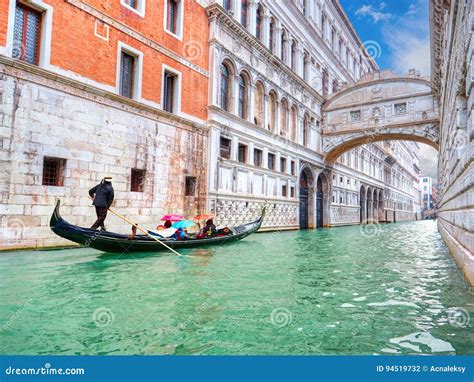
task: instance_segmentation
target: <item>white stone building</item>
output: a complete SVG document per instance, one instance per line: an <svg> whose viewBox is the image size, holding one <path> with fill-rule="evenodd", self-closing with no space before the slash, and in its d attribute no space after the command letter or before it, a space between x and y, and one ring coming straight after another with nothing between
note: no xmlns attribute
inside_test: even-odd
<svg viewBox="0 0 474 382"><path fill-rule="evenodd" d="M254 218L262 204L267 203L270 207L265 229L284 229L343 225L371 221L395 221L415 219L414 200L417 196L414 185L417 181L418 146L411 142L391 141L364 145L342 155L333 166L326 166L322 154L321 139L323 114L321 108L328 97L343 88L355 83L366 73L378 70L377 63L367 54L370 42L364 46L341 7L337 1L311 1L219 0L209 1L208 11L210 22L210 81L209 104L210 150L208 178L208 201L210 209L216 213L221 224L232 224Z"/></svg>
<svg viewBox="0 0 474 382"><path fill-rule="evenodd" d="M474 179L474 142L473 104L474 64L474 40L473 36L474 14L474 2L470 0L430 0L432 78L432 86L440 104L440 151L438 169L438 194L437 198L438 208L437 213L439 230L463 274L470 284L474 286L474 195L473 191Z"/></svg>
<svg viewBox="0 0 474 382"><path fill-rule="evenodd" d="M422 209L425 210L429 210L433 208L434 202L432 189L433 191L433 179L430 177L422 177L420 180L421 197L422 205Z"/></svg>

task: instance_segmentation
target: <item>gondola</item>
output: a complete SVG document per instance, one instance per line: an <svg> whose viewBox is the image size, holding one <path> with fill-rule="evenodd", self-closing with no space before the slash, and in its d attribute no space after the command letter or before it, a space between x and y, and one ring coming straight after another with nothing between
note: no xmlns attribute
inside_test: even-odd
<svg viewBox="0 0 474 382"><path fill-rule="evenodd" d="M60 214L60 202L58 199L50 221L50 226L53 232L59 236L79 244L105 252L116 253L148 252L167 251L164 246L149 236L143 235L137 235L132 239L128 239L128 235L121 234L76 226L65 221ZM167 239L160 240L164 243L175 250L182 248L191 248L212 245L220 245L229 243L240 240L260 229L265 212L264 208L259 219L253 222L230 228L230 233L226 235L218 235L213 237L200 239L190 239L179 241Z"/></svg>

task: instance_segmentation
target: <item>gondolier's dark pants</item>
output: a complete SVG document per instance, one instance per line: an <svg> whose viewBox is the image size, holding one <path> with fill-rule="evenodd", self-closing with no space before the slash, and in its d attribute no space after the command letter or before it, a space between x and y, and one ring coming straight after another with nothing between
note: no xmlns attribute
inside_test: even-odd
<svg viewBox="0 0 474 382"><path fill-rule="evenodd" d="M108 207L101 207L95 206L96 209L97 219L93 225L92 224L91 229L97 229L98 227L102 227L105 231L105 227L104 222L106 218L108 209L106 208Z"/></svg>

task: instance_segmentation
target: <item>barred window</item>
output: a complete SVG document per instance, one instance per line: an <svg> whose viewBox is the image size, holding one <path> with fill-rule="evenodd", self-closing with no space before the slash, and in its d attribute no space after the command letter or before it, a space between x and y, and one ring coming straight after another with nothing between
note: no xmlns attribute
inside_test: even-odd
<svg viewBox="0 0 474 382"><path fill-rule="evenodd" d="M280 160L280 170L282 173L286 173L287 161L287 159L283 157L281 157Z"/></svg>
<svg viewBox="0 0 474 382"><path fill-rule="evenodd" d="M239 144L238 149L238 161L242 163L246 163L247 161L247 146L243 144Z"/></svg>
<svg viewBox="0 0 474 382"><path fill-rule="evenodd" d="M229 159L231 158L231 140L223 137L221 137L220 140L220 155L222 158Z"/></svg>
<svg viewBox="0 0 474 382"><path fill-rule="evenodd" d="M63 186L64 182L64 176L66 161L65 159L50 157L44 157L43 162L43 171L42 184L48 186Z"/></svg>
<svg viewBox="0 0 474 382"><path fill-rule="evenodd" d="M275 154L269 153L268 156L268 168L272 170L275 170Z"/></svg>
<svg viewBox="0 0 474 382"><path fill-rule="evenodd" d="M123 51L122 51L121 55L120 78L120 95L130 98L134 97L135 67L136 57L133 56Z"/></svg>
<svg viewBox="0 0 474 382"><path fill-rule="evenodd" d="M179 33L178 32L178 27L179 5L179 0L167 0L167 29L171 32L175 34Z"/></svg>
<svg viewBox="0 0 474 382"><path fill-rule="evenodd" d="M361 111L359 110L355 111L350 111L350 120L353 122L359 122L361 119Z"/></svg>
<svg viewBox="0 0 474 382"><path fill-rule="evenodd" d="M15 12L14 33L14 37L12 53L13 57L32 64L39 64L40 46L40 37L41 31L42 13L17 2Z"/></svg>
<svg viewBox="0 0 474 382"><path fill-rule="evenodd" d="M406 114L407 112L407 103L399 103L394 105L395 109L395 114L398 115Z"/></svg>
<svg viewBox="0 0 474 382"><path fill-rule="evenodd" d="M196 188L196 177L192 176L186 176L185 181L185 196L195 196Z"/></svg>
<svg viewBox="0 0 474 382"><path fill-rule="evenodd" d="M167 111L171 113L175 112L174 98L175 98L176 75L166 71L164 75L164 86L163 99L163 110Z"/></svg>
<svg viewBox="0 0 474 382"><path fill-rule="evenodd" d="M258 167L261 167L262 165L262 160L263 154L262 150L258 149L254 149L254 165Z"/></svg>
<svg viewBox="0 0 474 382"><path fill-rule="evenodd" d="M144 192L145 180L146 171L145 170L137 169L132 169L131 172L131 186L130 190L133 192Z"/></svg>

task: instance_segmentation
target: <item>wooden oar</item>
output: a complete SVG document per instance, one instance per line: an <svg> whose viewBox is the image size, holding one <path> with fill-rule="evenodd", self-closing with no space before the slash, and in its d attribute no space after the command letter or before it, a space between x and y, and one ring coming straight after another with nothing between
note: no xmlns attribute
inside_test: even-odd
<svg viewBox="0 0 474 382"><path fill-rule="evenodd" d="M109 208L108 209L109 211L118 217L122 219L131 225L136 228L149 237L160 243L162 245L178 256L183 256L172 248L163 242L161 241L156 237L150 234L145 230L140 227L136 224L130 221L126 218L118 213Z"/></svg>

